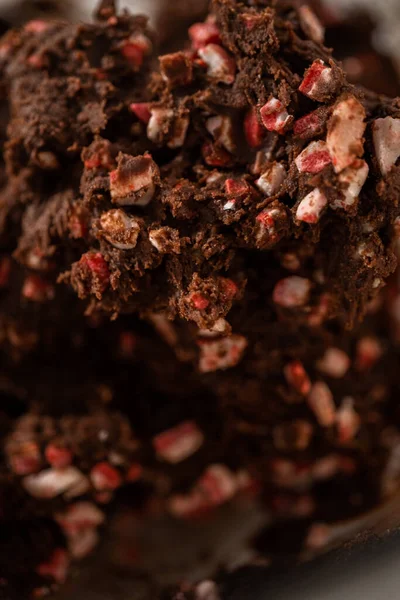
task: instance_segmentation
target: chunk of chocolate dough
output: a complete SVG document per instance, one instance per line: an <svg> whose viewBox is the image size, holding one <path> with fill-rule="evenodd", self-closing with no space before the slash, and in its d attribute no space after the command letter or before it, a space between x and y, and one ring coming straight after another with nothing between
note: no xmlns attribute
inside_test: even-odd
<svg viewBox="0 0 400 600"><path fill-rule="evenodd" d="M35 26L5 38L5 79L9 94L10 119L5 157L9 178L3 209L3 236L21 263L32 268L32 253L54 258L54 275L73 287L80 297L89 300L89 311L99 309L114 315L124 311L166 312L211 328L246 290L247 273L258 259L260 278L274 260L273 253L292 243L294 250L308 244L325 277L324 287L334 299L327 316L338 314L351 325L394 268L390 228L398 213L397 178L399 104L374 97L347 83L342 70L321 42L323 32L309 12L287 3L215 1L207 21L190 27L191 48L160 58L160 71L149 76L146 59L151 43L139 20L114 15L94 26ZM59 203L63 202L66 218L60 221ZM203 289L210 290L209 298L201 299Z"/></svg>

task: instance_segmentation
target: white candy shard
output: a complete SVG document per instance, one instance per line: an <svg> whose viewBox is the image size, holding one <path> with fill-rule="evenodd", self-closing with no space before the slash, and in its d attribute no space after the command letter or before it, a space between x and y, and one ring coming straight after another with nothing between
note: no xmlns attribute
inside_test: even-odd
<svg viewBox="0 0 400 600"><path fill-rule="evenodd" d="M236 65L234 59L219 45L211 43L198 50L199 57L207 64L207 73L209 77L223 83L231 84L235 81Z"/></svg>
<svg viewBox="0 0 400 600"><path fill-rule="evenodd" d="M400 119L396 119L391 117L377 119L373 124L373 138L375 150L380 169L383 175L386 175L396 163L397 160L400 155Z"/></svg>
<svg viewBox="0 0 400 600"><path fill-rule="evenodd" d="M332 393L327 385L323 381L314 383L308 396L307 401L317 420L322 427L329 427L334 425L336 417L336 410Z"/></svg>
<svg viewBox="0 0 400 600"><path fill-rule="evenodd" d="M326 350L324 355L317 363L318 370L331 377L338 379L344 377L350 367L351 362L349 357L342 349L331 347Z"/></svg>
<svg viewBox="0 0 400 600"><path fill-rule="evenodd" d="M228 116L224 116L218 115L209 118L206 123L206 127L208 131L213 137L217 141L225 148L232 153L235 151L236 147L234 136L234 129L232 119Z"/></svg>
<svg viewBox="0 0 400 600"><path fill-rule="evenodd" d="M327 199L325 195L319 188L315 188L301 201L297 209L296 214L296 218L300 221L313 224L318 222L322 211L328 203Z"/></svg>
<svg viewBox="0 0 400 600"><path fill-rule="evenodd" d="M237 335L232 336L210 341L208 340L199 340L198 344L200 349L199 370L203 373L212 372L221 369L227 369L236 365L241 359L244 351L247 346L247 341L243 336Z"/></svg>
<svg viewBox="0 0 400 600"><path fill-rule="evenodd" d="M275 162L257 179L255 183L258 188L268 197L272 196L278 192L285 179L287 175L285 166L281 163Z"/></svg>
<svg viewBox="0 0 400 600"><path fill-rule="evenodd" d="M71 466L64 469L50 469L44 470L36 474L29 475L22 480L22 485L31 496L38 498L53 498L61 494L70 491L79 489L82 494L90 488L89 482L82 472L75 467Z"/></svg>
<svg viewBox="0 0 400 600"><path fill-rule="evenodd" d="M186 421L173 428L159 434L153 438L153 445L158 456L170 463L175 464L184 460L196 452L200 448L204 441L204 435L193 421Z"/></svg>
<svg viewBox="0 0 400 600"><path fill-rule="evenodd" d="M297 276L291 276L277 282L273 291L273 301L280 306L287 308L295 308L303 306L308 303L311 289L311 281L305 278Z"/></svg>
<svg viewBox="0 0 400 600"><path fill-rule="evenodd" d="M331 156L335 172L339 173L352 164L356 158L361 157L364 151L363 142L363 137L366 125L365 121L366 115L365 110L361 103L353 96L350 96L345 99L338 102L335 107L328 125L327 145Z"/></svg>
<svg viewBox="0 0 400 600"><path fill-rule="evenodd" d="M356 159L352 165L341 172L338 176L338 180L343 187L342 190L343 198L338 198L330 203L331 208L336 209L340 208L346 210L352 207L356 202L369 174L369 165L363 160Z"/></svg>

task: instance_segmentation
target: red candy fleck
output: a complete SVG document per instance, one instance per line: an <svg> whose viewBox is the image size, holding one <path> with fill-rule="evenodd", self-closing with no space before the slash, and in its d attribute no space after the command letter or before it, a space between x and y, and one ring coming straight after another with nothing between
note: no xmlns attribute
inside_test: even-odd
<svg viewBox="0 0 400 600"><path fill-rule="evenodd" d="M371 336L367 336L360 339L357 345L355 365L356 369L360 371L367 371L373 367L381 357L383 353L382 346L378 338Z"/></svg>
<svg viewBox="0 0 400 600"><path fill-rule="evenodd" d="M295 159L295 163L298 169L302 173L310 173L314 174L318 173L331 163L331 158L326 143L322 141L315 142L311 142Z"/></svg>
<svg viewBox="0 0 400 600"><path fill-rule="evenodd" d="M11 259L8 257L4 257L0 259L0 287L4 287L8 284L11 271Z"/></svg>
<svg viewBox="0 0 400 600"><path fill-rule="evenodd" d="M138 68L142 66L145 56L151 51L152 45L150 41L147 37L142 34L138 34L133 36L124 42L123 43L120 48L122 54L134 67Z"/></svg>
<svg viewBox="0 0 400 600"><path fill-rule="evenodd" d="M220 277L219 279L223 294L227 300L232 300L237 295L238 291L238 287L234 281L228 278L226 278Z"/></svg>
<svg viewBox="0 0 400 600"><path fill-rule="evenodd" d="M252 107L247 113L244 120L244 130L246 138L248 145L252 148L256 148L260 147L263 142L265 135L265 129L260 122L258 116L256 108Z"/></svg>
<svg viewBox="0 0 400 600"><path fill-rule="evenodd" d="M240 361L247 346L247 340L243 336L237 335L231 335L230 337L226 337L215 340L199 340L200 357L199 360L199 371L203 373L213 372L219 369L227 369L233 367Z"/></svg>
<svg viewBox="0 0 400 600"><path fill-rule="evenodd" d="M189 36L191 40L192 46L196 51L210 44L218 44L221 42L219 29L215 23L211 22L206 22L204 23L196 23L191 26L188 31Z"/></svg>
<svg viewBox="0 0 400 600"><path fill-rule="evenodd" d="M72 238L77 239L85 238L88 232L86 220L82 214L74 213L70 217L68 224L68 226Z"/></svg>
<svg viewBox="0 0 400 600"><path fill-rule="evenodd" d="M63 549L59 548L54 551L50 558L48 562L40 564L37 568L37 572L40 576L45 577L49 577L53 579L57 583L61 584L65 582L68 570L69 564L69 560L67 552Z"/></svg>
<svg viewBox="0 0 400 600"><path fill-rule="evenodd" d="M320 129L322 125L322 121L320 115L319 117L318 111L314 111L297 120L294 124L293 129L295 135L301 137L307 138L311 137Z"/></svg>
<svg viewBox="0 0 400 600"><path fill-rule="evenodd" d="M336 414L336 419L339 441L344 444L352 441L358 432L360 427L360 418L354 408L354 400L350 397L345 397Z"/></svg>
<svg viewBox="0 0 400 600"><path fill-rule="evenodd" d="M203 296L199 293L195 293L190 296L190 300L191 302L197 310L204 310L208 307L210 303L208 299Z"/></svg>
<svg viewBox="0 0 400 600"><path fill-rule="evenodd" d="M271 98L260 110L260 114L263 125L269 131L274 131L282 134L286 126L293 118L288 113L281 102L276 98Z"/></svg>
<svg viewBox="0 0 400 600"><path fill-rule="evenodd" d="M22 289L22 296L29 300L36 302L44 302L50 300L54 297L54 287L49 283L37 275L29 275L25 280Z"/></svg>
<svg viewBox="0 0 400 600"><path fill-rule="evenodd" d="M168 462L175 464L184 460L196 452L203 443L204 439L203 434L194 421L186 421L173 428L159 434L153 438L153 444L157 455Z"/></svg>
<svg viewBox="0 0 400 600"><path fill-rule="evenodd" d="M50 28L52 24L43 20L37 19L36 20L32 20L28 22L24 25L24 30L31 33L41 33L45 31Z"/></svg>
<svg viewBox="0 0 400 600"><path fill-rule="evenodd" d="M284 368L284 374L287 381L290 386L291 386L303 396L307 396L310 391L311 387L311 382L306 372L302 363L298 360L294 360L286 365Z"/></svg>
<svg viewBox="0 0 400 600"><path fill-rule="evenodd" d="M99 286L101 292L104 292L108 286L110 281L110 273L108 265L103 256L100 252L88 252L83 254L79 262L79 265L88 269L91 278L96 285Z"/></svg>
<svg viewBox="0 0 400 600"><path fill-rule="evenodd" d="M71 464L73 456L71 451L64 447L59 447L54 444L49 444L45 450L45 457L48 463L55 468L63 468Z"/></svg>
<svg viewBox="0 0 400 600"><path fill-rule="evenodd" d="M138 463L133 463L129 468L126 474L126 480L130 483L132 483L138 481L141 477L143 473L143 469L141 465Z"/></svg>
<svg viewBox="0 0 400 600"><path fill-rule="evenodd" d="M27 58L27 63L34 68L41 68L45 66L46 62L42 54L33 54Z"/></svg>
<svg viewBox="0 0 400 600"><path fill-rule="evenodd" d="M299 88L299 91L311 98L317 100L322 101L330 89L333 81L332 69L325 65L322 60L318 59L313 62L311 66L306 72L303 80Z"/></svg>
<svg viewBox="0 0 400 600"><path fill-rule="evenodd" d="M90 476L91 480L93 484L96 489L101 491L112 490L117 489L122 483L122 478L119 472L107 462L100 462L91 469Z"/></svg>
<svg viewBox="0 0 400 600"><path fill-rule="evenodd" d="M208 141L203 144L202 151L203 157L205 162L210 166L220 167L224 167L228 166L232 164L232 155L230 154L224 149Z"/></svg>
<svg viewBox="0 0 400 600"><path fill-rule="evenodd" d="M146 124L148 124L149 121L151 116L150 105L149 103L132 103L129 108L136 116L139 120Z"/></svg>
<svg viewBox="0 0 400 600"><path fill-rule="evenodd" d="M292 276L281 280L275 286L273 293L273 301L280 306L287 308L295 308L303 306L308 302L311 289L311 282L307 279L297 276Z"/></svg>

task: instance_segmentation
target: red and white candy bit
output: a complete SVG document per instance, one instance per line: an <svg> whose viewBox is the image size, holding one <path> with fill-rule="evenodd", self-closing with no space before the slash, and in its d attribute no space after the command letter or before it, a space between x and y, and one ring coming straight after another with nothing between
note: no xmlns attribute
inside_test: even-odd
<svg viewBox="0 0 400 600"><path fill-rule="evenodd" d="M261 245L266 236L268 243L274 243L278 240L277 225L277 221L285 217L287 214L278 208L274 207L265 209L256 216L256 223L258 226L256 236L257 245Z"/></svg>
<svg viewBox="0 0 400 600"><path fill-rule="evenodd" d="M332 90L334 83L334 78L332 69L324 64L323 60L316 59L305 73L303 80L299 88L299 91L310 98L314 100L323 102Z"/></svg>
<svg viewBox="0 0 400 600"><path fill-rule="evenodd" d="M307 535L306 539L304 543L305 548L312 550L320 550L325 547L330 543L332 534L332 529L329 525L322 523L314 523L310 528Z"/></svg>
<svg viewBox="0 0 400 600"><path fill-rule="evenodd" d="M320 296L318 305L314 306L309 314L307 321L310 327L317 327L321 325L326 319L329 313L332 303L332 299L330 294L325 293Z"/></svg>
<svg viewBox="0 0 400 600"><path fill-rule="evenodd" d="M321 213L328 203L326 196L319 188L314 188L300 203L296 212L296 218L300 221L312 224L314 224L319 221Z"/></svg>
<svg viewBox="0 0 400 600"><path fill-rule="evenodd" d="M127 482L132 483L137 481L142 477L143 473L143 467L138 463L132 463L127 472L125 478Z"/></svg>
<svg viewBox="0 0 400 600"><path fill-rule="evenodd" d="M188 33L191 41L192 46L196 51L210 44L218 44L221 42L219 29L215 23L210 21L202 23L195 23L188 29Z"/></svg>
<svg viewBox="0 0 400 600"><path fill-rule="evenodd" d="M34 302L45 302L50 300L54 298L55 292L53 285L48 282L42 278L38 275L29 275L25 280L22 289L22 296L27 299Z"/></svg>
<svg viewBox="0 0 400 600"><path fill-rule="evenodd" d="M361 420L354 408L354 399L350 397L345 397L336 413L336 426L337 426L339 442L344 444L352 441L358 432L361 424Z"/></svg>
<svg viewBox="0 0 400 600"><path fill-rule="evenodd" d="M60 494L67 493L69 497L74 497L74 495L80 495L89 490L89 482L85 475L75 467L70 466L63 469L50 469L44 470L36 474L29 475L22 480L22 484L26 491L32 496L36 498L54 498Z"/></svg>
<svg viewBox="0 0 400 600"><path fill-rule="evenodd" d="M388 116L388 117L375 120L373 124L373 139L375 150L379 165L382 174L386 175L396 163L398 158L400 155L400 119L396 119Z"/></svg>
<svg viewBox="0 0 400 600"><path fill-rule="evenodd" d="M285 308L296 308L306 305L309 299L311 290L311 281L305 278L297 276L290 276L279 281L275 286L273 292L273 301L278 305Z"/></svg>
<svg viewBox="0 0 400 600"><path fill-rule="evenodd" d="M236 65L234 58L227 53L222 47L214 43L210 43L198 50L198 54L207 66L207 75L212 79L218 82L221 82L230 85L235 81Z"/></svg>
<svg viewBox="0 0 400 600"><path fill-rule="evenodd" d="M248 343L245 337L238 335L229 336L216 340L199 340L198 343L200 351L199 366L199 371L203 373L212 372L221 369L227 369L233 367L238 364L242 357L245 349Z"/></svg>
<svg viewBox="0 0 400 600"><path fill-rule="evenodd" d="M199 583L195 586L194 595L195 600L221 600L221 597L219 593L217 584L210 580L206 580Z"/></svg>
<svg viewBox="0 0 400 600"><path fill-rule="evenodd" d="M97 527L103 523L105 519L105 515L93 502L81 501L70 505L64 512L56 513L54 518L68 537L78 533L86 528Z"/></svg>
<svg viewBox="0 0 400 600"><path fill-rule="evenodd" d="M102 214L99 220L101 228L101 232L106 240L113 246L122 250L129 250L136 247L140 229L139 223L136 219L129 216L121 209L112 209Z"/></svg>
<svg viewBox="0 0 400 600"><path fill-rule="evenodd" d="M357 158L362 156L364 151L364 141L363 137L366 126L365 120L366 116L365 110L363 106L355 97L351 95L337 103L334 109L328 125L327 145L331 156L333 165L336 173L339 173L351 165Z"/></svg>
<svg viewBox="0 0 400 600"><path fill-rule="evenodd" d="M207 130L219 144L231 153L235 151L236 147L233 120L228 116L216 115L218 116L211 117L207 120L206 125Z"/></svg>
<svg viewBox="0 0 400 600"><path fill-rule="evenodd" d="M7 286L11 272L11 259L8 257L4 257L0 258L0 287L4 287Z"/></svg>
<svg viewBox="0 0 400 600"><path fill-rule="evenodd" d="M300 173L310 173L314 174L318 173L331 163L331 158L326 143L322 141L315 141L317 142L312 142L299 154L295 160L295 163Z"/></svg>
<svg viewBox="0 0 400 600"><path fill-rule="evenodd" d="M200 448L204 441L204 436L194 421L186 421L175 427L159 434L153 438L153 444L156 454L162 459L173 464L181 462L196 452Z"/></svg>
<svg viewBox="0 0 400 600"><path fill-rule="evenodd" d="M131 103L129 107L130 109L138 119L142 122L146 124L150 121L151 115L150 103Z"/></svg>
<svg viewBox="0 0 400 600"><path fill-rule="evenodd" d="M239 199L244 198L251 190L250 186L245 180L241 179L237 180L229 178L225 182L225 186L224 184L226 195L236 200Z"/></svg>
<svg viewBox="0 0 400 600"><path fill-rule="evenodd" d="M190 123L190 119L189 114L180 114L175 117L172 124L171 130L169 133L167 144L168 147L173 149L182 147L184 144Z"/></svg>
<svg viewBox="0 0 400 600"><path fill-rule="evenodd" d="M307 36L312 40L319 43L323 43L325 34L325 29L315 14L312 10L308 5L303 5L298 8L299 19L301 27Z"/></svg>
<svg viewBox="0 0 400 600"><path fill-rule="evenodd" d="M231 329L229 324L224 318L219 318L210 329L200 329L198 333L199 337L216 337L220 335L228 335Z"/></svg>
<svg viewBox="0 0 400 600"><path fill-rule="evenodd" d="M248 145L252 148L258 148L262 145L265 135L265 129L260 122L257 109L253 107L248 110L245 116L244 123L244 131L245 135Z"/></svg>
<svg viewBox="0 0 400 600"><path fill-rule="evenodd" d="M333 378L339 379L345 376L351 365L351 361L348 355L343 350L333 347L329 347L326 351L323 357L317 361L317 367L319 371Z"/></svg>
<svg viewBox="0 0 400 600"><path fill-rule="evenodd" d="M218 280L220 285L221 291L221 295L224 301L229 301L233 300L236 296L239 290L237 285L232 279L223 277L219 277Z"/></svg>
<svg viewBox="0 0 400 600"><path fill-rule="evenodd" d="M159 171L157 166L149 154L134 157L120 154L118 162L118 167L110 173L110 191L112 201L116 204L124 206L136 205L141 206L146 206L152 199L155 193L157 179L158 181Z"/></svg>
<svg viewBox="0 0 400 600"><path fill-rule="evenodd" d="M150 109L150 118L148 122L147 129L147 137L152 141L156 143L161 141L162 135L168 132L170 128L172 121L174 117L174 112L172 109L164 108L159 108L155 107Z"/></svg>
<svg viewBox="0 0 400 600"><path fill-rule="evenodd" d="M68 549L71 556L76 560L80 560L91 554L94 549L97 545L99 543L100 537L95 527L88 527L88 528L81 530L78 534L70 536L68 539Z"/></svg>
<svg viewBox="0 0 400 600"><path fill-rule="evenodd" d="M285 180L287 175L286 167L281 163L275 161L255 182L256 186L268 197L270 197L277 193Z"/></svg>
<svg viewBox="0 0 400 600"><path fill-rule="evenodd" d="M88 252L83 254L78 264L82 268L84 268L88 275L92 285L96 289L96 293L103 293L108 286L110 281L110 272L106 261L100 252Z"/></svg>
<svg viewBox="0 0 400 600"><path fill-rule="evenodd" d="M53 26L53 25L55 25L50 22L39 19L35 19L35 20L28 21L24 26L24 30L31 33L39 34L47 30Z"/></svg>
<svg viewBox="0 0 400 600"><path fill-rule="evenodd" d="M369 166L364 160L356 159L352 165L341 172L338 176L338 180L341 185L341 191L343 195L343 198L338 198L331 202L330 203L331 208L336 209L340 208L346 210L350 209L356 202L369 174Z"/></svg>
<svg viewBox="0 0 400 600"><path fill-rule="evenodd" d="M303 396L307 396L311 389L311 382L309 377L301 361L295 360L287 364L284 368L284 373L287 383Z"/></svg>
<svg viewBox="0 0 400 600"><path fill-rule="evenodd" d="M70 561L67 553L65 549L59 548L53 551L53 553L48 561L39 565L36 570L39 575L46 578L50 578L54 580L57 584L63 584L67 577L69 566Z"/></svg>
<svg viewBox="0 0 400 600"><path fill-rule="evenodd" d="M360 371L365 371L375 366L375 365L383 355L383 350L382 345L378 338L373 336L365 336L358 341L356 351L355 368Z"/></svg>
<svg viewBox="0 0 400 600"><path fill-rule="evenodd" d="M210 304L210 302L206 297L201 294L197 292L190 294L189 299L190 303L198 310L203 310L207 309Z"/></svg>
<svg viewBox="0 0 400 600"><path fill-rule="evenodd" d="M328 386L324 382L320 381L313 384L307 399L308 404L310 408L314 413L319 424L324 427L330 427L335 424L336 414L336 410L332 393Z"/></svg>
<svg viewBox="0 0 400 600"><path fill-rule="evenodd" d="M276 98L271 98L264 106L260 108L260 114L261 120L265 128L269 131L274 131L278 133L283 133L285 128L293 119L286 110L280 100Z"/></svg>
<svg viewBox="0 0 400 600"><path fill-rule="evenodd" d="M8 459L12 472L20 476L29 475L38 471L41 464L41 454L38 445L34 442L25 441L27 442L21 442L10 446L7 450Z"/></svg>
<svg viewBox="0 0 400 600"><path fill-rule="evenodd" d="M107 462L100 462L93 467L90 473L90 478L95 489L101 491L110 490L114 490L121 486L122 482L122 477L118 470L113 467Z"/></svg>
<svg viewBox="0 0 400 600"><path fill-rule="evenodd" d="M73 453L67 447L58 446L55 444L48 444L45 450L45 457L48 463L53 467L57 469L65 468L71 464L73 459Z"/></svg>
<svg viewBox="0 0 400 600"><path fill-rule="evenodd" d="M237 477L225 466L221 464L214 464L207 468L207 469L199 480L197 485L208 500L214 507L222 504L229 500L236 494L238 487Z"/></svg>
<svg viewBox="0 0 400 600"><path fill-rule="evenodd" d="M137 68L141 67L144 61L145 56L150 55L152 48L152 44L148 37L140 33L131 36L128 40L126 40L120 45L120 49L121 53L133 67Z"/></svg>
<svg viewBox="0 0 400 600"><path fill-rule="evenodd" d="M312 138L321 129L323 122L319 110L316 110L295 121L293 128L293 131L296 136L306 139Z"/></svg>

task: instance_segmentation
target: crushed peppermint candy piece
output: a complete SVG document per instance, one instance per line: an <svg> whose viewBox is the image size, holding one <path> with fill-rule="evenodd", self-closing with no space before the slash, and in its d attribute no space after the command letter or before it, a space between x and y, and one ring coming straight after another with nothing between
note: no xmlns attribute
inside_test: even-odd
<svg viewBox="0 0 400 600"><path fill-rule="evenodd" d="M280 238L280 228L284 228L288 220L288 219L285 207L280 203L273 203L272 205L265 209L257 215L256 220L257 229L256 230L256 239L257 247L261 248L275 244Z"/></svg>
<svg viewBox="0 0 400 600"><path fill-rule="evenodd" d="M292 122L293 118L286 110L280 100L276 98L271 98L265 105L260 108L260 114L261 120L265 128L269 131L275 131L278 133L282 133L288 124Z"/></svg>
<svg viewBox="0 0 400 600"><path fill-rule="evenodd" d="M364 149L364 142L363 137L366 126L365 120L366 116L365 110L363 106L354 96L351 95L337 103L334 109L328 125L327 145L331 156L333 165L336 173L339 173L351 165L355 160L363 155Z"/></svg>
<svg viewBox="0 0 400 600"><path fill-rule="evenodd" d="M388 116L384 118L376 119L373 124L373 140L376 154L382 175L387 175L391 169L396 163L400 155L400 119L396 119Z"/></svg>
<svg viewBox="0 0 400 600"><path fill-rule="evenodd" d="M246 114L244 121L244 129L245 135L248 145L252 148L259 148L262 144L265 137L265 129L262 125L259 119L258 112L256 108L252 107Z"/></svg>
<svg viewBox="0 0 400 600"><path fill-rule="evenodd" d="M161 141L163 134L167 134L170 128L172 121L174 117L174 112L172 109L162 108L155 107L150 109L150 118L147 125L147 137L156 144Z"/></svg>
<svg viewBox="0 0 400 600"><path fill-rule="evenodd" d="M153 445L158 456L163 459L173 464L181 462L196 452L200 448L204 441L204 436L194 421L187 421L175 427L159 434L153 438Z"/></svg>
<svg viewBox="0 0 400 600"><path fill-rule="evenodd" d="M231 153L235 151L236 147L233 122L231 117L218 115L208 119L206 123L206 127L208 131L218 143Z"/></svg>
<svg viewBox="0 0 400 600"><path fill-rule="evenodd" d="M32 441L22 441L14 444L10 444L7 448L8 461L12 472L18 475L29 475L38 471L41 464L41 454L38 445Z"/></svg>
<svg viewBox="0 0 400 600"><path fill-rule="evenodd" d="M311 389L311 382L309 377L301 361L295 360L286 365L284 368L284 373L287 383L303 396L307 396Z"/></svg>
<svg viewBox="0 0 400 600"><path fill-rule="evenodd" d="M221 42L219 29L215 23L211 21L208 21L203 23L196 23L191 26L188 31L189 36L191 41L192 47L196 50L203 48L209 44L218 44Z"/></svg>
<svg viewBox="0 0 400 600"><path fill-rule="evenodd" d="M232 164L232 155L223 148L217 145L210 142L211 141L206 141L202 147L202 153L204 160L209 166L218 167L224 167L228 166Z"/></svg>
<svg viewBox="0 0 400 600"><path fill-rule="evenodd" d="M370 369L375 366L375 365L381 357L383 353L382 345L378 338L373 336L365 336L358 341L356 351L355 368L360 371L365 371Z"/></svg>
<svg viewBox="0 0 400 600"><path fill-rule="evenodd" d="M302 139L310 139L314 137L319 133L322 132L322 129L325 122L325 114L322 109L318 109L314 111L295 121L293 128L294 134Z"/></svg>
<svg viewBox="0 0 400 600"><path fill-rule="evenodd" d="M208 467L200 479L197 484L201 490L206 496L209 501L215 506L217 506L232 498L236 493L238 489L238 484L237 479L234 475L225 465L219 464L215 464Z"/></svg>
<svg viewBox="0 0 400 600"><path fill-rule="evenodd" d="M306 72L299 88L299 91L310 98L317 101L324 102L332 91L334 84L334 80L333 71L330 67L326 66L322 60L316 59Z"/></svg>
<svg viewBox="0 0 400 600"><path fill-rule="evenodd" d="M141 33L137 33L126 40L120 45L120 49L121 53L133 67L138 68L142 66L145 57L151 53L152 45L150 39Z"/></svg>
<svg viewBox="0 0 400 600"><path fill-rule="evenodd" d="M319 221L321 213L326 206L328 201L324 193L318 188L314 188L300 203L296 211L296 218L300 221L307 223L314 224Z"/></svg>
<svg viewBox="0 0 400 600"><path fill-rule="evenodd" d="M212 372L221 369L227 369L233 367L240 361L247 346L247 339L240 335L232 335L229 337L224 337L217 340L199 340L198 343L200 351L199 366L200 372L205 373Z"/></svg>
<svg viewBox="0 0 400 600"><path fill-rule="evenodd" d="M234 58L227 53L221 46L213 43L210 43L205 46L198 49L198 54L207 66L207 75L212 79L218 82L221 82L230 85L235 81L236 65Z"/></svg>
<svg viewBox="0 0 400 600"><path fill-rule="evenodd" d="M53 443L51 443L46 446L45 453L45 457L48 463L53 467L57 469L61 468L65 468L71 464L73 459L73 455L72 451L65 447L59 446Z"/></svg>
<svg viewBox="0 0 400 600"><path fill-rule="evenodd" d="M84 558L90 554L99 543L100 537L98 533L94 527L87 527L75 535L71 535L68 539L68 549L71 555L75 559L80 560Z"/></svg>
<svg viewBox="0 0 400 600"><path fill-rule="evenodd" d="M268 197L272 196L278 192L286 177L287 173L285 166L281 163L275 162L259 177L255 183L258 188Z"/></svg>
<svg viewBox="0 0 400 600"><path fill-rule="evenodd" d="M325 29L313 11L309 6L305 4L299 7L298 10L300 24L303 30L307 37L314 41L318 43L323 43L325 34Z"/></svg>
<svg viewBox="0 0 400 600"><path fill-rule="evenodd" d="M188 113L177 115L173 121L167 144L168 147L174 149L182 147L184 144L190 123L190 118Z"/></svg>
<svg viewBox="0 0 400 600"><path fill-rule="evenodd" d="M90 473L90 478L95 488L100 491L108 490L112 490L116 489L121 486L122 482L122 478L118 470L113 467L107 462L100 462L95 465L92 469Z"/></svg>
<svg viewBox="0 0 400 600"><path fill-rule="evenodd" d="M338 348L331 347L326 350L324 355L317 363L317 367L319 371L331 377L339 379L345 376L350 367L351 363L349 356L342 350Z"/></svg>
<svg viewBox="0 0 400 600"><path fill-rule="evenodd" d="M77 502L69 506L64 512L55 513L55 519L63 530L67 537L75 534L89 527L96 527L102 524L105 520L105 514L92 502L83 501L81 502Z"/></svg>
<svg viewBox="0 0 400 600"><path fill-rule="evenodd" d="M36 474L29 475L22 480L22 485L29 494L36 498L53 498L65 492L77 489L84 490L83 493L89 489L89 482L82 472L72 465L63 469L50 469L44 470Z"/></svg>
<svg viewBox="0 0 400 600"><path fill-rule="evenodd" d="M360 428L361 420L354 408L354 399L350 397L345 397L342 402L336 413L336 423L338 432L339 442L344 444L353 440Z"/></svg>
<svg viewBox="0 0 400 600"><path fill-rule="evenodd" d="M55 292L53 285L45 280L41 276L32 274L32 275L27 276L24 282L21 293L23 297L31 301L36 302L45 302L50 300L54 298Z"/></svg>
<svg viewBox="0 0 400 600"><path fill-rule="evenodd" d="M318 173L331 163L331 158L326 143L322 141L311 142L295 159L295 163L300 173L310 173L314 174Z"/></svg>
<svg viewBox="0 0 400 600"><path fill-rule="evenodd" d="M136 205L141 206L146 206L153 198L159 178L159 171L157 166L149 154L134 157L120 153L117 160L118 164L118 168L110 173L110 188L111 198L114 203L124 206Z"/></svg>
<svg viewBox="0 0 400 600"><path fill-rule="evenodd" d="M307 399L309 406L314 413L317 420L322 427L330 427L335 423L336 415L336 410L332 393L326 383L320 381L313 384Z"/></svg>
<svg viewBox="0 0 400 600"><path fill-rule="evenodd" d="M140 225L138 220L127 215L126 212L121 209L112 209L102 214L100 218L101 233L102 233L107 241L115 247L122 250L128 250L136 247L140 229Z"/></svg>
<svg viewBox="0 0 400 600"><path fill-rule="evenodd" d="M131 103L129 107L130 109L135 115L139 120L147 125L151 117L150 103Z"/></svg>
<svg viewBox="0 0 400 600"><path fill-rule="evenodd" d="M311 281L305 278L297 276L291 276L277 282L273 291L273 301L278 305L287 308L295 308L303 306L308 302L311 290Z"/></svg>
<svg viewBox="0 0 400 600"><path fill-rule="evenodd" d="M63 584L67 577L69 566L69 558L66 550L61 548L57 548L53 553L50 558L46 563L42 563L38 566L36 570L39 575L43 577L51 577L55 582L59 584Z"/></svg>
<svg viewBox="0 0 400 600"><path fill-rule="evenodd" d="M213 581L209 580L205 580L197 584L194 591L194 600L221 600L221 596L220 596L217 584Z"/></svg>
<svg viewBox="0 0 400 600"><path fill-rule="evenodd" d="M351 166L343 170L338 176L338 180L342 187L341 191L343 196L342 198L338 198L330 202L330 207L334 209L340 208L346 210L352 207L356 202L369 174L369 166L364 160L356 159Z"/></svg>

